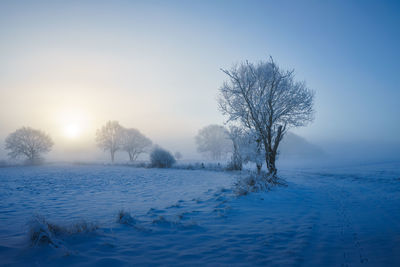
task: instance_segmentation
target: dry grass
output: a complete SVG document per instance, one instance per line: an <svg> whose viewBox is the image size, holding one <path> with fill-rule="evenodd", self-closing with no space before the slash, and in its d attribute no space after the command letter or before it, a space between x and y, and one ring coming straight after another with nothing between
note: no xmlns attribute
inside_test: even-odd
<svg viewBox="0 0 400 267"><path fill-rule="evenodd" d="M121 210L118 212L117 219L117 223L128 225L132 226L136 224L136 222L134 218L130 215L130 213L123 210Z"/></svg>
<svg viewBox="0 0 400 267"><path fill-rule="evenodd" d="M238 178L238 181L234 185L234 191L237 196L243 196L253 192L259 192L272 190L271 189L276 186L287 186L286 182L280 178L275 175L271 175L264 172L258 173L250 172L247 176Z"/></svg>
<svg viewBox="0 0 400 267"><path fill-rule="evenodd" d="M33 246L40 245L52 245L58 247L57 239L64 235L73 235L75 234L92 232L98 229L98 226L95 224L82 221L72 224L68 226L63 226L47 221L44 217L36 215L30 223L29 237L30 241Z"/></svg>

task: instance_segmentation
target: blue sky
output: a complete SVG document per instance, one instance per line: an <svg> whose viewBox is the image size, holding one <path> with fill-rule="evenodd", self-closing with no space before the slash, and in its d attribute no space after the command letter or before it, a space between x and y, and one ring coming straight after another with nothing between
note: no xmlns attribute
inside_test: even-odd
<svg viewBox="0 0 400 267"><path fill-rule="evenodd" d="M25 125L46 129L67 146L81 146L78 141L63 140L58 130L67 119L57 114L76 113L87 127L81 141L86 143L101 124L108 119L117 119L124 125L140 129L158 143L173 144L185 139L182 146L190 144L198 129L210 123L223 123L223 118L217 110L217 90L225 78L219 68L228 68L234 63L244 60L256 61L266 59L270 54L284 68L295 68L297 79L306 81L309 87L316 91L316 119L312 125L294 131L308 139L320 143L383 143L388 146L400 144L399 66L400 58L400 4L395 1L1 1L0 6L0 130L0 136L4 136L15 128Z"/></svg>

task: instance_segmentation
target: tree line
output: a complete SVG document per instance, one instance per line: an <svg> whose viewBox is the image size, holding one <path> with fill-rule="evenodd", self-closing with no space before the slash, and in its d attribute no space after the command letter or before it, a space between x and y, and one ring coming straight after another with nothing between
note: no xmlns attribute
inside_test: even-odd
<svg viewBox="0 0 400 267"><path fill-rule="evenodd" d="M109 152L111 158L111 162L114 162L115 157L115 153L120 150L125 152L128 154L130 162L134 162L138 157L142 153L148 152L152 145L152 141L141 133L140 131L134 128L125 128L116 121L109 121L103 126L97 130L96 135L96 142L99 148Z"/></svg>
<svg viewBox="0 0 400 267"><path fill-rule="evenodd" d="M304 82L295 81L294 70L284 70L277 65L271 56L268 60L257 63L243 62L234 66L230 69L221 69L228 77L219 89L218 103L220 111L226 118L225 124L229 127L217 125L211 125L201 129L196 137L198 152L203 153L209 153L214 160L220 159L223 153L232 152L230 164L231 169L241 169L243 163L254 162L259 173L264 162L269 174L274 177L277 175L276 160L279 153L279 146L286 133L290 128L304 126L313 120L314 92L308 88ZM152 141L136 129L123 127L116 121L109 121L96 131L96 142L99 148L110 153L111 161L114 162L116 151L123 151L127 153L131 162L135 161L141 153L148 152L152 145ZM23 156L30 164L42 161L41 155L50 151L53 143L49 135L41 131L27 127L22 127L9 135L6 139L5 149L9 151L8 155L12 158ZM179 152L176 156L181 156Z"/></svg>
<svg viewBox="0 0 400 267"><path fill-rule="evenodd" d="M153 142L138 130L133 128L126 128L122 126L116 121L109 121L103 126L96 131L96 142L98 147L110 153L111 161L114 162L115 153L118 151L123 151L128 154L130 162L135 161L141 153L149 152ZM40 130L34 129L30 127L23 127L8 135L5 140L5 149L8 150L8 156L12 159L24 159L26 164L38 164L43 162L43 154L50 152L54 144L52 138L46 133Z"/></svg>

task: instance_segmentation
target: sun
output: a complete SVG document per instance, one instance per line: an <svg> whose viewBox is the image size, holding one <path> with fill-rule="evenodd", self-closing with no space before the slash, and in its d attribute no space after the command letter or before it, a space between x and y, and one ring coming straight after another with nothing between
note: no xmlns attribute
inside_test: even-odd
<svg viewBox="0 0 400 267"><path fill-rule="evenodd" d="M78 138L81 132L81 128L78 124L74 123L70 123L66 125L65 124L63 131L64 131L64 135L68 138L73 139Z"/></svg>
<svg viewBox="0 0 400 267"><path fill-rule="evenodd" d="M63 138L68 139L75 142L76 140L84 138L90 124L90 119L87 111L81 108L73 106L69 106L71 107L67 107L60 109L54 113L54 119L58 125L59 133Z"/></svg>

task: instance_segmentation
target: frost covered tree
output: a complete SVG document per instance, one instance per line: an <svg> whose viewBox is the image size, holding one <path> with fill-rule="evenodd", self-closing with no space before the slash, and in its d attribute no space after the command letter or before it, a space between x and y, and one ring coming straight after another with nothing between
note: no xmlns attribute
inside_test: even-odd
<svg viewBox="0 0 400 267"><path fill-rule="evenodd" d="M139 155L148 151L152 144L152 141L141 133L139 130L132 128L128 129L123 129L123 131L121 141L121 148L128 153L130 161L132 162L136 160Z"/></svg>
<svg viewBox="0 0 400 267"><path fill-rule="evenodd" d="M240 144L240 151L243 162L244 163L252 162L256 164L257 172L260 173L262 168L263 163L265 159L264 155L265 155L263 147L261 141L258 137L257 133L255 131L251 130L246 130L248 131L244 131L244 135Z"/></svg>
<svg viewBox="0 0 400 267"><path fill-rule="evenodd" d="M242 170L243 162L242 152L243 148L245 135L244 136L244 131L240 128L236 126L230 126L229 128L228 135L232 142L233 147L232 151L231 162L229 163L228 168L234 170Z"/></svg>
<svg viewBox="0 0 400 267"><path fill-rule="evenodd" d="M294 76L294 70L288 71L279 68L271 57L269 60L254 64L247 61L238 65L233 66L230 70L221 69L228 76L228 80L223 84L219 91L219 107L223 114L227 116L227 121L233 121L239 123L245 128L254 130L264 149L266 165L269 173L275 176L277 172L275 163L277 156L279 145L285 134L289 128L294 127L304 126L313 120L313 113L314 92L307 88L304 82L295 81Z"/></svg>
<svg viewBox="0 0 400 267"><path fill-rule="evenodd" d="M8 135L5 141L5 149L9 150L8 154L10 158L15 159L21 157L25 157L28 164L37 164L41 162L42 158L41 154L49 152L53 146L53 142L50 136L43 132L29 127L23 127Z"/></svg>
<svg viewBox="0 0 400 267"><path fill-rule="evenodd" d="M105 151L110 151L111 161L114 162L115 152L119 150L120 149L122 144L123 130L124 128L116 121L109 121L103 126L97 130L96 135L96 142L99 148L103 149Z"/></svg>
<svg viewBox="0 0 400 267"><path fill-rule="evenodd" d="M237 170L241 170L244 163L252 162L256 164L257 170L260 173L263 163L263 151L261 143L257 136L253 131L236 126L229 126L229 136L232 142L233 147L231 161L229 165L230 169Z"/></svg>
<svg viewBox="0 0 400 267"><path fill-rule="evenodd" d="M209 153L213 160L220 160L222 157L224 155L231 150L231 142L226 128L220 125L209 125L200 129L195 139L197 144L197 151L201 153Z"/></svg>

